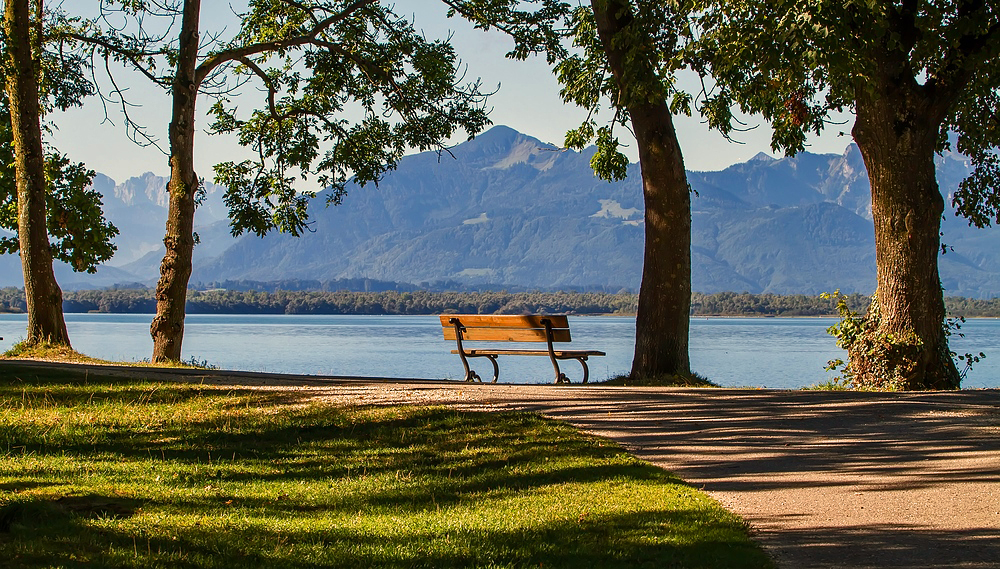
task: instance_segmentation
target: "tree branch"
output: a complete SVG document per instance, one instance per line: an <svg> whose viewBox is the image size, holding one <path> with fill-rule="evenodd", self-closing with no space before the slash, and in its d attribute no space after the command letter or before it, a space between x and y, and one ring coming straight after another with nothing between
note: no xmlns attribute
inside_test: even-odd
<svg viewBox="0 0 1000 569"><path fill-rule="evenodd" d="M369 5L378 1L376 0L357 0L339 12L330 16L316 24L308 33L298 36L267 42L261 42L221 51L211 56L198 66L195 76L198 85L216 68L225 63L258 54L313 43L322 32ZM296 3L284 1L290 6L299 7Z"/></svg>
<svg viewBox="0 0 1000 569"><path fill-rule="evenodd" d="M148 51L133 51L114 44L102 38L84 35L73 32L63 35L87 44L97 46L117 55L128 61L133 67L139 71L149 79L160 86L167 87L172 83L168 80L157 76L140 62L139 58L166 54L166 50ZM109 55L106 53L103 58L107 61Z"/></svg>

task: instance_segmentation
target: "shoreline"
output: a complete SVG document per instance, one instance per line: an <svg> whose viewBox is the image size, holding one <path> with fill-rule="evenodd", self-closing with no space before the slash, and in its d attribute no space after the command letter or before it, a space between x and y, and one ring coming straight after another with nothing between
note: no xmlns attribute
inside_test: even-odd
<svg viewBox="0 0 1000 569"><path fill-rule="evenodd" d="M434 313L285 313L263 312L196 312L188 311L186 316L279 316L302 317L337 316L375 316L386 317L409 316L437 316L448 312ZM707 319L806 319L841 318L836 314L804 315L789 315L779 314L775 315L759 314L696 314L690 316L690 320ZM562 313L538 313L541 314L565 314L571 317L593 317L600 318L611 317L634 318L636 313L576 313L572 312ZM99 311L73 312L63 311L67 315L116 315L155 316L154 312L121 312ZM963 316L967 320L1000 320L1000 316ZM27 312L9 311L0 311L0 316L27 316ZM949 319L959 317L949 315Z"/></svg>

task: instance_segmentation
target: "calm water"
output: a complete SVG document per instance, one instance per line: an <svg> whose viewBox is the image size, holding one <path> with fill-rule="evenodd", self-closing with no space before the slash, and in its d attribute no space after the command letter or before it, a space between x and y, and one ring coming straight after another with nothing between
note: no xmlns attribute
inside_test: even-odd
<svg viewBox="0 0 1000 569"><path fill-rule="evenodd" d="M380 377L461 378L464 372L458 357L449 353L454 344L444 341L437 316L188 315L183 358L207 362L225 369L313 374ZM691 368L720 385L796 388L821 382L833 377L823 369L828 360L844 356L825 331L836 320L829 318L716 318L691 320ZM150 356L151 346L148 330L152 315L66 314L67 324L75 349L101 359L139 361ZM598 380L629 371L634 343L634 319L624 317L571 317L572 347L601 349L609 356L591 359L591 379ZM978 319L967 322L963 329L967 337L954 339L951 347L958 353L986 351L988 357L967 375L964 387L1000 387L1000 319ZM509 357L500 359L500 381L516 383L552 381L552 369L545 357ZM25 334L25 315L0 315L0 352L7 349ZM580 366L574 360L560 364L575 382L580 378ZM481 375L492 377L491 365L483 358L471 361Z"/></svg>

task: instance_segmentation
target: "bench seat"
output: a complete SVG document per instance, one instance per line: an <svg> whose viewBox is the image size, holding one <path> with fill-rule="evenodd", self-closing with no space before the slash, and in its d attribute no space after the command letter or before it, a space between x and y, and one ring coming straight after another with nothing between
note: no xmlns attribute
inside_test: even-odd
<svg viewBox="0 0 1000 569"><path fill-rule="evenodd" d="M571 342L567 315L454 315L440 315L445 340L457 341L457 348L450 352L459 355L465 369L465 381L482 381L481 377L469 366L468 358L483 357L490 359L494 372L492 382L498 382L499 366L496 359L500 356L548 356L555 371L555 383L569 383L569 378L560 371L558 361L573 359L579 361L583 368L582 383L587 383L589 377L588 358L594 356L606 356L605 352L597 350L558 350L553 347L553 342ZM466 348L462 342L536 342L545 344L546 349Z"/></svg>

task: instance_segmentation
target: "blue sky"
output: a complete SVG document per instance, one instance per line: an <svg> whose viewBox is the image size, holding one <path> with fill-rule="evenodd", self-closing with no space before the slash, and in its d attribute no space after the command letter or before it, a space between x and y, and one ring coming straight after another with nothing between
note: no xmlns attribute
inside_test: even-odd
<svg viewBox="0 0 1000 569"><path fill-rule="evenodd" d="M521 62L504 58L512 43L503 33L477 31L460 19L446 19L444 5L434 0L402 0L396 3L397 13L411 17L429 38L441 38L451 34L456 50L466 65L468 78L480 77L486 89L500 88L490 99L491 117L494 124L503 124L544 141L561 145L566 130L578 126L586 115L581 109L562 103L558 97L559 86L543 58L534 58ZM148 171L161 175L168 174L167 156L154 147L140 148L127 138L119 110L109 105L107 115L99 101L92 98L85 107L49 116L59 129L51 139L59 150L120 182ZM748 122L757 128L739 135L742 144L730 142L710 130L696 116L675 118L686 166L690 170L718 170L735 163L744 161L763 151L769 153L770 131L762 121L751 117ZM137 105L129 111L166 149L166 131L170 116L170 97L133 73L121 72L117 79L127 86L130 101ZM212 166L219 161L237 159L246 152L232 139L200 133L196 139L197 172L208 180L213 177ZM238 24L228 4L214 0L205 0L202 19L202 32L218 31L235 32ZM850 130L850 123L832 126L824 136L812 139L808 150L820 153L842 153L851 140L839 132ZM637 158L634 144L626 131L619 129L628 154L634 162ZM202 112L212 104L210 98L203 97L198 101ZM71 11L84 0L68 0L64 6ZM201 130L207 127L208 121L199 116ZM461 142L463 135L452 142Z"/></svg>

